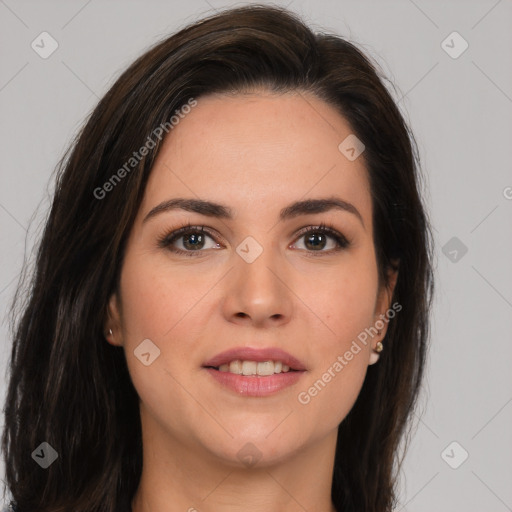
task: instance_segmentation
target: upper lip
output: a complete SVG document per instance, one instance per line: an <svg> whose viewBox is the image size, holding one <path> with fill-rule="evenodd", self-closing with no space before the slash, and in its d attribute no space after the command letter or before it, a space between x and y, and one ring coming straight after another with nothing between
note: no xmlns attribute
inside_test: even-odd
<svg viewBox="0 0 512 512"><path fill-rule="evenodd" d="M269 361L279 361L288 366L293 370L302 371L306 369L303 363L282 349L275 347L263 348L259 349L248 347L238 347L221 352L210 359L203 364L204 367L218 367L223 364L227 364L235 360L240 360L260 362Z"/></svg>

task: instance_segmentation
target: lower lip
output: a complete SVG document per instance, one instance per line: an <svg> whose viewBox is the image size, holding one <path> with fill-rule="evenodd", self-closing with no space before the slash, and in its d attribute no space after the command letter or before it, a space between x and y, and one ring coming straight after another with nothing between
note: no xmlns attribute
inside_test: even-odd
<svg viewBox="0 0 512 512"><path fill-rule="evenodd" d="M292 371L266 376L245 376L208 368L207 371L212 377L222 385L231 389L237 393L244 396L261 397L272 395L296 383L301 377L304 371Z"/></svg>

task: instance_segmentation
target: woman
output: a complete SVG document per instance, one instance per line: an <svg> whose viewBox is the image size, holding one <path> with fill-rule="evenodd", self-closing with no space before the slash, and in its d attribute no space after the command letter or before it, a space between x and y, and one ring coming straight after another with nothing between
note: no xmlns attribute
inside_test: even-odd
<svg viewBox="0 0 512 512"><path fill-rule="evenodd" d="M255 5L227 10L185 28L149 50L121 76L97 106L60 169L55 195L39 250L34 278L15 331L3 437L7 484L17 511L252 511L391 511L396 501L395 481L424 369L433 283L431 234L419 191L418 159L413 136L370 61L356 47L336 35L313 34L295 15L283 9Z"/></svg>

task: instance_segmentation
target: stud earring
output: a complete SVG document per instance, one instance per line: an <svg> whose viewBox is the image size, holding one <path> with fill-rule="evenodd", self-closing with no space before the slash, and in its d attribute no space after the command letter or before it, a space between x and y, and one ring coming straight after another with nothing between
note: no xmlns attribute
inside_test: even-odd
<svg viewBox="0 0 512 512"><path fill-rule="evenodd" d="M379 340L376 345L375 349L373 349L369 359L369 365L371 365L375 364L378 360L380 356L380 354L383 350L383 345Z"/></svg>
<svg viewBox="0 0 512 512"><path fill-rule="evenodd" d="M109 329L108 333L106 333L108 334L104 336L107 337L108 335L112 336L113 332L112 333L112 329Z"/></svg>

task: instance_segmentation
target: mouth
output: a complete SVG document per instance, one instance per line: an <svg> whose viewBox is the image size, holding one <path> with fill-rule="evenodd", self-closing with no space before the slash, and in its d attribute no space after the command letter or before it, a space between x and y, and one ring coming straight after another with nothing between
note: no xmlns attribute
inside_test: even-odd
<svg viewBox="0 0 512 512"><path fill-rule="evenodd" d="M271 348L257 349L249 347L241 347L230 349L216 355L204 363L202 367L211 368L223 372L227 372L247 376L266 376L293 371L302 371L306 370L305 365L296 358L284 350L277 348Z"/></svg>
<svg viewBox="0 0 512 512"><path fill-rule="evenodd" d="M213 378L223 386L228 388L239 394L247 396L266 396L277 392L295 383L306 371L305 365L297 359L281 349L276 348L260 349L255 349L247 347L233 349L220 353L204 363L203 366Z"/></svg>
<svg viewBox="0 0 512 512"><path fill-rule="evenodd" d="M235 360L225 363L217 367L210 366L208 367L221 372L228 372L235 375L252 376L268 376L276 374L298 371L285 364L281 361L271 361L273 360L259 362L247 360Z"/></svg>

